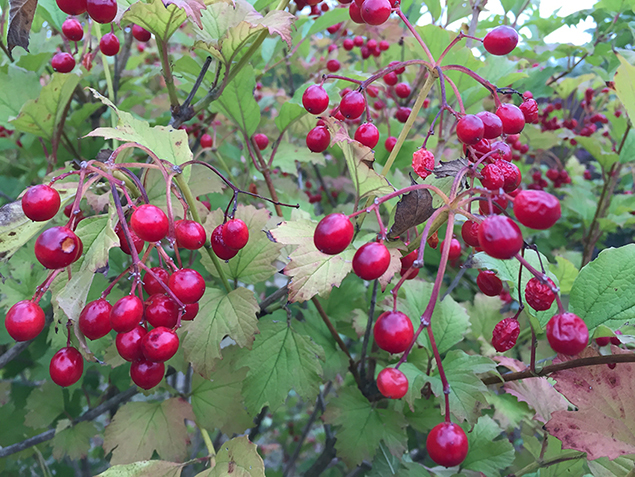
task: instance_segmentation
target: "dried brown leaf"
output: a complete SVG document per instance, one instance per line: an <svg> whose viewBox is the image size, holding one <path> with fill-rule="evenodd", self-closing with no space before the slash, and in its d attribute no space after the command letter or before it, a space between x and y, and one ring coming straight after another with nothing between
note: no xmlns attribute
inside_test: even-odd
<svg viewBox="0 0 635 477"><path fill-rule="evenodd" d="M7 36L8 51L11 52L15 46L20 46L28 52L29 38L30 31L38 1L36 0L10 0L9 25Z"/></svg>
<svg viewBox="0 0 635 477"><path fill-rule="evenodd" d="M426 221L433 213L435 209L432 205L433 201L431 193L425 189L419 189L404 195L398 203L396 208L394 223L390 230L388 237L392 239L396 238L412 227L416 226Z"/></svg>

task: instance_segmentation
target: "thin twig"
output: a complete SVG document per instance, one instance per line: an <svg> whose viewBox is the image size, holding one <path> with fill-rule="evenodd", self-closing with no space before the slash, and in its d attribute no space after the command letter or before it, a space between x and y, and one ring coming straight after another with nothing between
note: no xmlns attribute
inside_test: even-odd
<svg viewBox="0 0 635 477"><path fill-rule="evenodd" d="M376 279L373 283L373 287L369 309L368 318L367 324L363 340L361 353L360 358L360 372L363 384L365 385L366 381L366 377L365 362L370 335L374 318L375 309L378 285L378 280Z"/></svg>

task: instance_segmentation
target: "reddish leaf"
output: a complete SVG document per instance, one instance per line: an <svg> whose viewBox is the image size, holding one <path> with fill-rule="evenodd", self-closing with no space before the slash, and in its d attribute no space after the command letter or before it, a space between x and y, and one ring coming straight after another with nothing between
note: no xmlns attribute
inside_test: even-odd
<svg viewBox="0 0 635 477"><path fill-rule="evenodd" d="M606 365L581 367L557 372L551 376L557 381L555 386L569 401L578 407L578 411L557 411L553 413L552 418L546 425L548 432L562 441L562 447L587 452L589 460L607 457L612 460L622 455L635 453L635 402L632 397L635 393L635 365L628 363L620 363L612 370ZM575 358L584 358L598 355L597 351L589 347ZM613 346L611 351L615 354L629 353Z"/></svg>
<svg viewBox="0 0 635 477"><path fill-rule="evenodd" d="M15 46L20 46L28 52L29 39L29 35L33 19L37 5L37 0L10 0L10 9L9 26L7 36L8 51L12 51Z"/></svg>
<svg viewBox="0 0 635 477"><path fill-rule="evenodd" d="M191 20L196 23L199 28L203 28L201 21L201 15L200 11L206 8L205 4L203 0L163 0L163 2L166 6L170 4L174 4L179 8L183 9Z"/></svg>

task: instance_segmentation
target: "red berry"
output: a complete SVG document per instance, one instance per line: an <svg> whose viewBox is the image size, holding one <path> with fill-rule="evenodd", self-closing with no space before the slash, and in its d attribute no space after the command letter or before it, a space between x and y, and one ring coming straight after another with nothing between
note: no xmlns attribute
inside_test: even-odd
<svg viewBox="0 0 635 477"><path fill-rule="evenodd" d="M253 138L259 150L263 150L267 147L269 143L269 139L268 138L265 134L260 133L253 135Z"/></svg>
<svg viewBox="0 0 635 477"><path fill-rule="evenodd" d="M610 337L599 337L595 339L595 340L598 346L600 346L600 347L608 345L610 341Z"/></svg>
<svg viewBox="0 0 635 477"><path fill-rule="evenodd" d="M395 87L395 91L396 95L400 98L407 98L411 93L411 89L408 83L403 82L398 84Z"/></svg>
<svg viewBox="0 0 635 477"><path fill-rule="evenodd" d="M379 242L371 242L364 245L358 249L353 258L352 265L353 270L356 275L365 280L373 280L382 276L388 268L391 258L390 253L384 244Z"/></svg>
<svg viewBox="0 0 635 477"><path fill-rule="evenodd" d="M485 270L481 270L477 277L477 285L481 292L490 297L497 296L501 293L503 286L502 282L496 275L494 271Z"/></svg>
<svg viewBox="0 0 635 477"><path fill-rule="evenodd" d="M110 32L105 34L101 39L99 44L100 50L104 55L109 56L114 56L118 54L120 49L120 43L118 38L114 33Z"/></svg>
<svg viewBox="0 0 635 477"><path fill-rule="evenodd" d="M411 108L405 107L399 107L395 113L395 117L399 122L404 123L407 121L411 113Z"/></svg>
<svg viewBox="0 0 635 477"><path fill-rule="evenodd" d="M353 49L354 45L354 41L348 38L343 41L343 47L346 51L350 51Z"/></svg>
<svg viewBox="0 0 635 477"><path fill-rule="evenodd" d="M466 115L459 120L456 129L458 139L465 144L472 145L477 143L483 139L484 131L484 127L483 123L479 117L475 115Z"/></svg>
<svg viewBox="0 0 635 477"><path fill-rule="evenodd" d="M387 151L392 152L397 141L397 138L390 136L385 141L384 145Z"/></svg>
<svg viewBox="0 0 635 477"><path fill-rule="evenodd" d="M215 254L220 258L224 260L228 260L234 257L238 252L238 250L231 249L225 245L223 238L223 225L221 224L214 229L210 238L211 247Z"/></svg>
<svg viewBox="0 0 635 477"><path fill-rule="evenodd" d="M522 112L524 116L525 122L530 124L537 123L539 119L538 114L539 114L537 102L533 99L528 99L521 104L519 108Z"/></svg>
<svg viewBox="0 0 635 477"><path fill-rule="evenodd" d="M112 305L102 297L87 304L83 309L79 317L79 327L81 332L89 339L94 340L101 338L109 333L112 328L110 321L110 313L112 309Z"/></svg>
<svg viewBox="0 0 635 477"><path fill-rule="evenodd" d="M402 66L398 68L393 71L398 75L399 75L405 72L405 66ZM400 62L398 61L391 61L388 66L391 67L400 64Z"/></svg>
<svg viewBox="0 0 635 477"><path fill-rule="evenodd" d="M491 54L500 56L509 54L516 46L518 42L518 34L515 29L505 25L501 25L488 32L483 41L484 48Z"/></svg>
<svg viewBox="0 0 635 477"><path fill-rule="evenodd" d="M198 313L199 309L199 305L198 303L194 303L192 304L186 304L185 307L185 311L181 317L182 320L186 321L190 321L194 319Z"/></svg>
<svg viewBox="0 0 635 477"><path fill-rule="evenodd" d="M324 151L329 147L330 143L330 134L328 130L325 126L317 126L308 132L306 139L306 144L308 148L311 152L320 153Z"/></svg>
<svg viewBox="0 0 635 477"><path fill-rule="evenodd" d="M196 250L201 248L205 244L206 238L205 230L202 225L195 221L191 220L180 220L175 223L175 231L176 241L178 246L189 250Z"/></svg>
<svg viewBox="0 0 635 477"><path fill-rule="evenodd" d="M133 329L127 332L117 334L115 342L118 353L126 361L132 362L143 358L143 353L141 347L142 339L148 331L140 325L136 325Z"/></svg>
<svg viewBox="0 0 635 477"><path fill-rule="evenodd" d="M351 91L343 97L340 103L340 111L346 119L356 119L360 117L363 113L366 107L366 102L364 97L362 93L358 91Z"/></svg>
<svg viewBox="0 0 635 477"><path fill-rule="evenodd" d="M163 327L172 328L177 324L179 309L175 301L167 295L160 293L151 296L145 303L145 319L154 327Z"/></svg>
<svg viewBox="0 0 635 477"><path fill-rule="evenodd" d="M477 222L469 221L464 222L461 229L461 235L465 243L470 246L475 247L479 247L478 233L480 225Z"/></svg>
<svg viewBox="0 0 635 477"><path fill-rule="evenodd" d="M517 189L521 182L522 176L518 167L513 163L502 160L498 160L494 163L502 173L504 178L503 190L509 193Z"/></svg>
<svg viewBox="0 0 635 477"><path fill-rule="evenodd" d="M494 191L499 190L505 183L505 178L502 171L494 164L486 164L481 171L481 183L486 189Z"/></svg>
<svg viewBox="0 0 635 477"><path fill-rule="evenodd" d="M78 253L80 250L80 241L76 234L69 228L61 226L46 229L37 239L35 243L35 255L37 259L45 268L52 269L58 269L63 268L69 265L79 258Z"/></svg>
<svg viewBox="0 0 635 477"><path fill-rule="evenodd" d="M87 6L86 0L56 0L56 2L61 11L69 15L79 15L86 12Z"/></svg>
<svg viewBox="0 0 635 477"><path fill-rule="evenodd" d="M550 284L543 284L538 278L534 277L528 281L525 290L525 299L528 305L538 311L544 311L549 309L556 297L551 288L551 287L555 285L551 279L547 279Z"/></svg>
<svg viewBox="0 0 635 477"><path fill-rule="evenodd" d="M51 64L52 68L57 72L62 73L67 73L71 72L74 68L76 64L74 57L70 54L65 52L59 52L52 57Z"/></svg>
<svg viewBox="0 0 635 477"><path fill-rule="evenodd" d="M575 355L580 353L587 345L589 337L588 329L584 321L576 315L572 313L561 313L553 316L547 324L546 331L548 341L552 349L558 353L569 355Z"/></svg>
<svg viewBox="0 0 635 477"><path fill-rule="evenodd" d="M120 333L124 333L131 330L140 322L143 317L143 303L136 295L126 295L117 301L110 311L110 321L113 330Z"/></svg>
<svg viewBox="0 0 635 477"><path fill-rule="evenodd" d="M131 255L131 251L123 229L119 223L115 228L115 232L119 238L120 242L120 247L122 251L128 255ZM129 226L129 231L133 244L137 253L141 252L143 248L145 242L136 235L133 230Z"/></svg>
<svg viewBox="0 0 635 477"><path fill-rule="evenodd" d="M118 8L116 0L86 0L86 10L91 18L98 23L105 24L112 22L116 16Z"/></svg>
<svg viewBox="0 0 635 477"><path fill-rule="evenodd" d="M416 278L419 273L420 269L418 268L411 268L418 255L418 249L417 249L404 256L400 259L401 263L401 268L400 275L403 277L410 270L406 279L409 280Z"/></svg>
<svg viewBox="0 0 635 477"><path fill-rule="evenodd" d="M205 291L205 283L203 278L196 270L185 268L174 272L170 277L168 283L169 287L179 300L185 304L194 303L200 300Z"/></svg>
<svg viewBox="0 0 635 477"><path fill-rule="evenodd" d="M456 238L452 238L451 241L449 251L449 257L448 255L449 260L454 260L460 257L461 253L461 243ZM445 239L444 239L441 244L441 248L442 250L445 242Z"/></svg>
<svg viewBox="0 0 635 477"><path fill-rule="evenodd" d="M492 344L498 352L504 352L514 347L520 332L518 320L514 318L506 318L497 323L493 331L492 340Z"/></svg>
<svg viewBox="0 0 635 477"><path fill-rule="evenodd" d="M381 40L378 45L379 50L381 51L385 51L389 49L390 45L390 43L389 42L385 40Z"/></svg>
<svg viewBox="0 0 635 477"><path fill-rule="evenodd" d="M76 383L81 377L83 372L84 364L83 358L80 352L75 347L67 347L59 350L53 357L50 363L49 370L52 381L58 385L64 387L70 386Z"/></svg>
<svg viewBox="0 0 635 477"><path fill-rule="evenodd" d="M500 159L509 162L512 160L512 151L509 145L502 141L498 141L491 144L491 151L498 151L490 157L492 160L496 159Z"/></svg>
<svg viewBox="0 0 635 477"><path fill-rule="evenodd" d="M314 233L314 243L317 249L326 254L331 255L339 254L347 248L351 242L354 234L354 228L347 215L339 213L335 213L325 216L318 224Z"/></svg>
<svg viewBox="0 0 635 477"><path fill-rule="evenodd" d="M336 59L332 59L327 61L326 66L329 72L333 73L338 71L341 67L340 62Z"/></svg>
<svg viewBox="0 0 635 477"><path fill-rule="evenodd" d="M610 339L611 344L618 346L621 345L621 340L616 336L612 337ZM622 335L622 332L618 330L615 330L615 334L618 335Z"/></svg>
<svg viewBox="0 0 635 477"><path fill-rule="evenodd" d="M393 368L385 368L377 375L377 385L379 390L382 395L390 399L400 399L407 393L409 385L407 377L400 370Z"/></svg>
<svg viewBox="0 0 635 477"><path fill-rule="evenodd" d="M41 307L37 304L29 300L23 300L11 306L5 317L5 326L9 335L16 341L28 341L38 336L45 326L45 315Z"/></svg>
<svg viewBox="0 0 635 477"><path fill-rule="evenodd" d="M383 77L384 82L388 85L390 86L394 86L396 85L398 81L398 77L396 71L391 71L393 72L386 73Z"/></svg>
<svg viewBox="0 0 635 477"><path fill-rule="evenodd" d="M202 148L211 148L213 145L213 137L209 134L203 134L200 138L200 144Z"/></svg>
<svg viewBox="0 0 635 477"><path fill-rule="evenodd" d="M359 7L355 1L354 1L350 3L349 8L349 15L351 19L354 23L361 24L365 23L361 15L360 7ZM360 45L355 45L358 46L362 46Z"/></svg>
<svg viewBox="0 0 635 477"><path fill-rule="evenodd" d="M360 47L364 45L364 41L363 37L359 36L356 36L353 40L355 46Z"/></svg>
<svg viewBox="0 0 635 477"><path fill-rule="evenodd" d="M311 85L304 91L302 98L302 103L304 107L309 113L317 115L323 113L328 108L329 100L328 95L321 85Z"/></svg>
<svg viewBox="0 0 635 477"><path fill-rule="evenodd" d="M485 218L480 225L479 232L479 241L480 245L487 254L495 258L502 259L507 259L511 258L523 248L523 240L521 232L517 224L507 217L503 216L494 215Z"/></svg>
<svg viewBox="0 0 635 477"><path fill-rule="evenodd" d="M514 200L514 212L519 222L527 227L539 230L544 230L549 228L557 222L561 215L561 209L559 201L556 197L546 192L537 190L523 190L518 194Z"/></svg>
<svg viewBox="0 0 635 477"><path fill-rule="evenodd" d="M508 134L518 134L524 129L525 123L525 119L521 110L516 106L512 104L503 104L497 109L496 114L501 120L503 125L503 133Z"/></svg>
<svg viewBox="0 0 635 477"><path fill-rule="evenodd" d="M555 181L559 179L560 177L560 171L556 169L552 168L551 168L547 170L546 174L547 178L551 180L551 181Z"/></svg>
<svg viewBox="0 0 635 477"><path fill-rule="evenodd" d="M435 159L433 153L426 149L422 148L417 150L413 153L412 166L415 173L420 177L425 179L429 175L431 174L435 167Z"/></svg>
<svg viewBox="0 0 635 477"><path fill-rule="evenodd" d="M364 123L355 131L354 139L364 145L372 149L376 146L379 140L379 132L376 127L373 123Z"/></svg>
<svg viewBox="0 0 635 477"><path fill-rule="evenodd" d="M368 39L366 46L371 50L375 50L377 47L377 41L374 39ZM363 5L364 1L363 3L362 1L360 6Z"/></svg>
<svg viewBox="0 0 635 477"><path fill-rule="evenodd" d="M146 42L150 40L151 38L151 33L140 26L136 24L132 26L132 34L135 39L141 42Z"/></svg>
<svg viewBox="0 0 635 477"><path fill-rule="evenodd" d="M379 316L374 326L373 335L376 343L381 349L394 354L404 352L410 345L414 336L414 329L411 321L408 316L401 312L397 311L386 311Z"/></svg>
<svg viewBox="0 0 635 477"><path fill-rule="evenodd" d="M488 201L484 200L479 202L479 213L482 215L500 214L507 208L508 204L507 198L503 195L495 195L491 197L492 202L491 208Z"/></svg>
<svg viewBox="0 0 635 477"><path fill-rule="evenodd" d="M67 18L62 25L62 32L67 39L71 41L78 41L82 40L84 33L83 28L80 22L74 18Z"/></svg>
<svg viewBox="0 0 635 477"><path fill-rule="evenodd" d="M138 237L143 240L149 242L157 242L161 240L167 235L169 228L168 219L166 215L160 208L150 204L145 204L136 208L130 219L130 226Z"/></svg>
<svg viewBox="0 0 635 477"><path fill-rule="evenodd" d="M387 0L364 0L360 8L362 17L365 22L371 25L380 25L386 22L390 15L391 11L391 3Z"/></svg>
<svg viewBox="0 0 635 477"><path fill-rule="evenodd" d="M141 341L141 348L144 356L148 361L157 362L164 362L168 360L176 354L179 344L179 338L175 332L165 327L157 327L146 334Z"/></svg>
<svg viewBox="0 0 635 477"><path fill-rule="evenodd" d="M240 219L231 219L224 224L222 230L222 236L225 246L234 250L240 250L245 247L249 239L249 231L245 223Z"/></svg>
<svg viewBox="0 0 635 477"><path fill-rule="evenodd" d="M130 370L131 379L136 385L146 390L150 389L158 385L161 381L165 373L165 366L163 362L157 363L148 361L141 359L132 363Z"/></svg>
<svg viewBox="0 0 635 477"><path fill-rule="evenodd" d="M59 210L61 201L58 191L45 184L41 184L27 189L21 200L22 208L25 215L30 219L34 221L45 221L49 220L55 216Z"/></svg>
<svg viewBox="0 0 635 477"><path fill-rule="evenodd" d="M501 135L503 131L503 127L501 119L495 114L488 111L483 111L475 115L482 121L484 128L483 137L488 140L497 138Z"/></svg>
<svg viewBox="0 0 635 477"><path fill-rule="evenodd" d="M430 457L436 464L448 467L457 466L463 462L468 452L468 441L465 433L461 427L456 424L448 422L444 422L435 426L428 435L426 442L426 449Z"/></svg>

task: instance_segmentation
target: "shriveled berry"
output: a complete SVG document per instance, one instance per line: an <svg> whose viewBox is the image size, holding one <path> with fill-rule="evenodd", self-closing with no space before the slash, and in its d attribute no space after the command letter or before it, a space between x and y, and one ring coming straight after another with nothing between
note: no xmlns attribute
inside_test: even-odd
<svg viewBox="0 0 635 477"><path fill-rule="evenodd" d="M509 218L505 216L494 215L486 217L480 225L479 232L479 241L480 245L487 254L495 258L502 259L507 259L511 258L523 248L523 240L521 232L517 224Z"/></svg>
<svg viewBox="0 0 635 477"><path fill-rule="evenodd" d="M45 314L41 307L37 304L29 300L22 300L13 305L6 314L5 319L5 327L9 335L16 341L28 341L38 336L45 326Z"/></svg>
<svg viewBox="0 0 635 477"><path fill-rule="evenodd" d="M389 251L383 243L377 242L371 242L364 245L358 249L353 258L352 265L353 270L356 275L365 280L373 280L383 275L388 268L391 258Z"/></svg>
<svg viewBox="0 0 635 477"><path fill-rule="evenodd" d="M414 335L414 329L411 321L409 317L403 313L398 311L386 311L379 316L373 330L375 342L381 349L394 354L403 352L411 345Z"/></svg>
<svg viewBox="0 0 635 477"><path fill-rule="evenodd" d="M317 249L326 254L331 255L335 255L340 253L346 249L351 243L354 233L354 228L348 216L341 213L334 213L326 216L318 223L314 233L314 243Z"/></svg>
<svg viewBox="0 0 635 477"><path fill-rule="evenodd" d="M551 288L556 286L550 278L547 279L550 284L544 284L536 277L534 277L528 281L525 290L525 299L528 305L538 311L544 311L549 309L556 297Z"/></svg>
<svg viewBox="0 0 635 477"><path fill-rule="evenodd" d="M504 352L514 347L520 332L518 320L514 318L506 318L497 323L493 331L492 340L492 344L498 352Z"/></svg>
<svg viewBox="0 0 635 477"><path fill-rule="evenodd" d="M26 191L21 200L22 209L25 215L30 219L34 221L45 221L49 220L55 216L59 210L61 201L58 191L45 184L41 184L30 188Z"/></svg>
<svg viewBox="0 0 635 477"><path fill-rule="evenodd" d="M161 240L167 235L169 228L168 219L165 213L158 207L151 204L145 204L136 208L130 219L130 226L138 237L143 240L149 242L157 242Z"/></svg>
<svg viewBox="0 0 635 477"><path fill-rule="evenodd" d="M461 229L461 235L465 243L470 246L475 247L479 247L478 232L480 224L476 222L468 220L469 221L464 222Z"/></svg>
<svg viewBox="0 0 635 477"><path fill-rule="evenodd" d="M486 270L481 270L477 277L477 285L480 291L486 295L491 297L499 295L503 289L503 285L501 280L499 279L494 271Z"/></svg>
<svg viewBox="0 0 635 477"><path fill-rule="evenodd" d="M539 120L539 113L538 106L537 102L533 99L528 99L523 102L519 107L523 114L525 119L525 122L531 124L537 123Z"/></svg>
<svg viewBox="0 0 635 477"><path fill-rule="evenodd" d="M112 309L112 305L103 298L87 303L80 314L78 322L80 330L88 339L95 340L101 338L109 333L112 329L110 321L110 313Z"/></svg>
<svg viewBox="0 0 635 477"><path fill-rule="evenodd" d="M504 191L509 193L517 189L521 182L522 178L521 173L519 169L515 164L499 159L494 162L497 168L502 172L504 180L503 189Z"/></svg>
<svg viewBox="0 0 635 477"><path fill-rule="evenodd" d="M488 201L484 200L479 202L479 211L481 215L502 214L507 207L509 202L507 198L503 195L495 195L491 197L492 202L491 207Z"/></svg>
<svg viewBox="0 0 635 477"><path fill-rule="evenodd" d="M447 467L457 466L463 462L468 452L468 441L465 433L461 427L456 424L449 422L444 422L435 426L428 435L426 442L426 450L431 459L437 464Z"/></svg>
<svg viewBox="0 0 635 477"><path fill-rule="evenodd" d="M505 178L502 171L494 164L486 164L481 171L481 183L486 189L495 191L500 189L505 183Z"/></svg>
<svg viewBox="0 0 635 477"><path fill-rule="evenodd" d="M569 355L574 355L578 354L586 348L589 338L588 329L584 321L576 315L572 313L560 313L553 316L547 324L546 331L548 341L552 349L558 353Z"/></svg>
<svg viewBox="0 0 635 477"><path fill-rule="evenodd" d="M75 347L65 347L56 352L50 363L49 370L52 381L58 385L63 387L67 387L73 385L81 378L83 372L84 364L83 358L80 352Z"/></svg>
<svg viewBox="0 0 635 477"><path fill-rule="evenodd" d="M414 172L420 177L424 179L431 174L435 167L435 159L433 153L426 149L422 148L416 150L413 154L412 165Z"/></svg>
<svg viewBox="0 0 635 477"><path fill-rule="evenodd" d="M407 377L400 370L393 368L385 368L377 375L377 387L382 395L390 399L401 399L407 393L409 385Z"/></svg>
<svg viewBox="0 0 635 477"><path fill-rule="evenodd" d="M505 25L501 25L488 32L483 41L484 48L491 54L500 56L509 54L516 46L518 42L518 34L515 29Z"/></svg>
<svg viewBox="0 0 635 477"><path fill-rule="evenodd" d="M559 200L553 195L543 191L537 190L523 190L518 194L514 200L514 212L519 222L526 226L534 229L543 230L550 228L557 222L561 215L561 208Z"/></svg>

